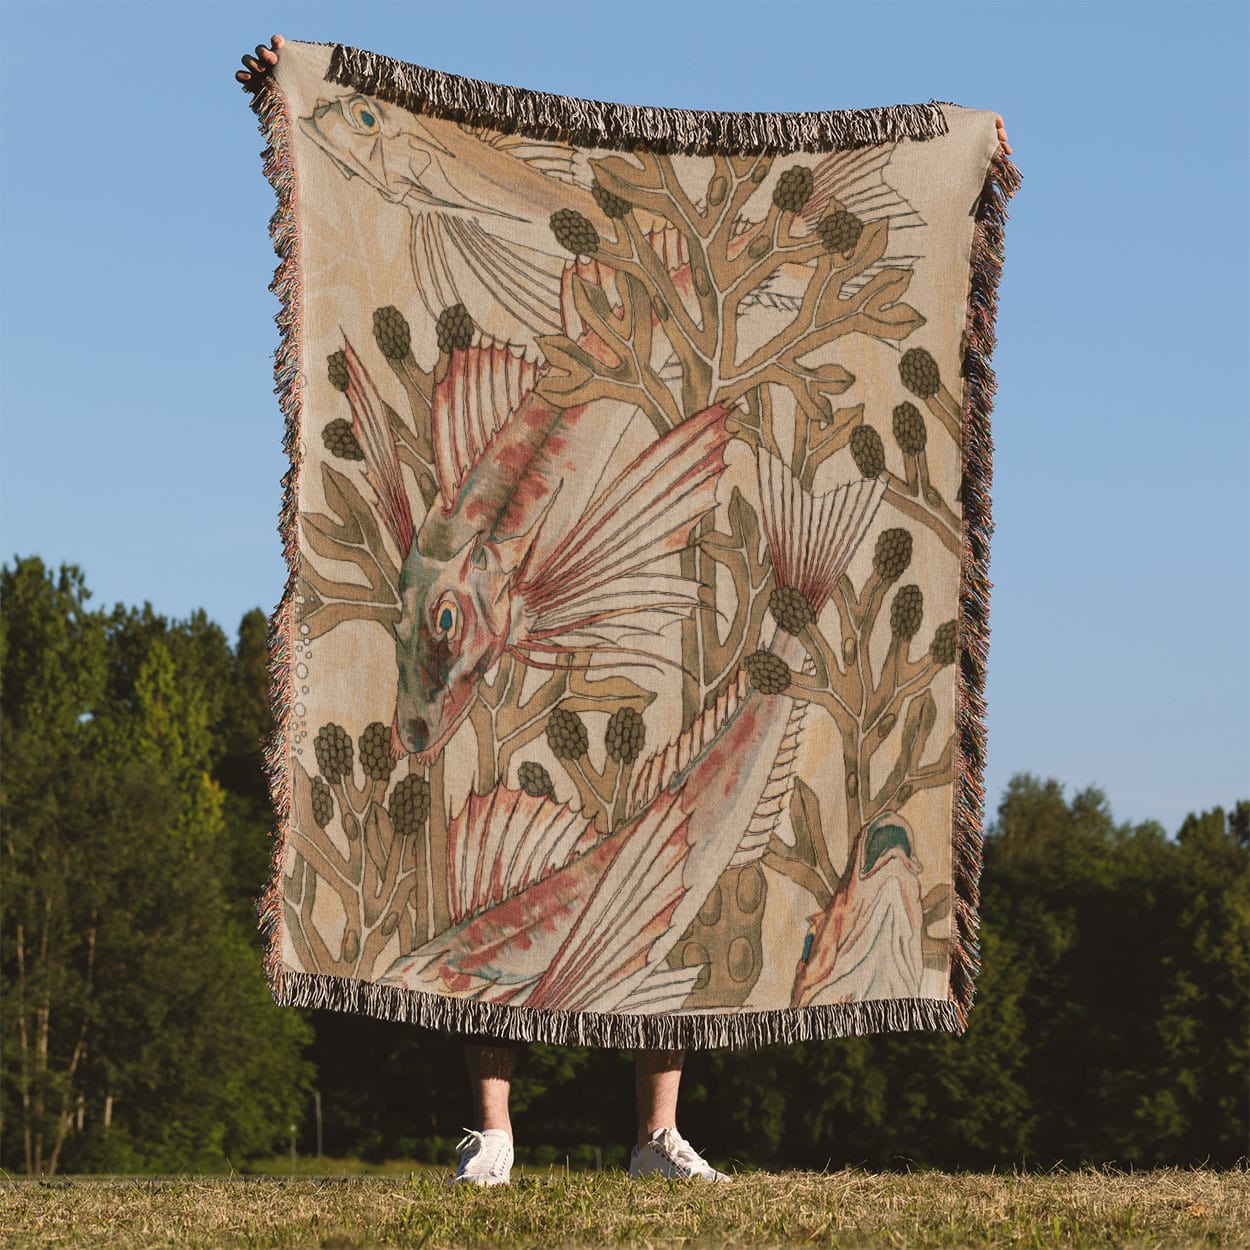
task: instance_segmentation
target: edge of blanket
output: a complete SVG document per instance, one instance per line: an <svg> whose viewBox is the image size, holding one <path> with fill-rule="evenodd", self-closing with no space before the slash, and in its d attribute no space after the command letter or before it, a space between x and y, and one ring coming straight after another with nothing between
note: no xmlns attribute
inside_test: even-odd
<svg viewBox="0 0 1250 1250"><path fill-rule="evenodd" d="M725 112L640 106L569 97L473 79L416 65L341 44L334 45L324 79L413 111L546 139L586 146L618 146L641 143L653 151L701 155L730 149L744 154L859 147L904 139L925 140L949 133L940 102L861 109L815 112Z"/></svg>
<svg viewBox="0 0 1250 1250"><path fill-rule="evenodd" d="M276 1004L353 1012L387 1020L511 1040L618 1047L704 1048L749 1046L910 1030L965 1031L980 963L978 904L983 851L986 668L989 634L992 443L990 420L996 384L992 360L1008 201L1021 183L1020 172L1001 151L991 160L975 210L963 363L963 549L961 562L957 710L958 757L953 808L954 935L948 997L861 1001L795 1009L654 1015L547 1011L462 999L290 968L282 960L283 870L293 808L292 782L286 760L294 697L292 647L299 550L297 503L302 402L302 298L294 164L285 96L271 77L251 100L267 143L263 170L278 199L269 230L278 262L270 288L280 300L274 379L284 422L283 446L288 456L278 525L288 569L283 594L267 625L270 707L276 724L264 747L265 767L276 820L268 884L256 907L265 943L263 966ZM670 141L695 142L688 118L697 119L701 144L716 124L735 134L732 121L782 128L750 131L764 147L851 146L903 137L919 138L948 133L939 105L817 114L702 114L573 100L468 80L339 46L335 47L327 78L390 66L390 86L367 77L335 79L387 99L414 88L398 71L411 71L425 89L456 88L448 109L469 109L476 92L497 92L494 103L520 100L536 111L561 106L624 110L613 138L595 129L599 142L621 140L621 126L661 127L658 118L671 114ZM877 127L916 126L931 107L938 119L925 121L926 134L877 133Z"/></svg>

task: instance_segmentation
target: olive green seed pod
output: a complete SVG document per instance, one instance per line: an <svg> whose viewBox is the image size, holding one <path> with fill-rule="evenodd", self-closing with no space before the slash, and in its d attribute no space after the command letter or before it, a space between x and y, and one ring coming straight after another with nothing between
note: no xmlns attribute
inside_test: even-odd
<svg viewBox="0 0 1250 1250"><path fill-rule="evenodd" d="M436 336L439 352L448 354L454 351L467 350L471 345L476 328L465 306L461 302L442 309L436 321Z"/></svg>
<svg viewBox="0 0 1250 1250"><path fill-rule="evenodd" d="M373 315L373 329L375 340L381 353L392 361L404 360L409 354L411 346L411 336L409 323L394 305L376 309Z"/></svg>
<svg viewBox="0 0 1250 1250"><path fill-rule="evenodd" d="M580 717L573 711L557 706L550 713L546 727L546 735L550 749L557 758L568 761L577 759L587 754L589 742L587 731Z"/></svg>
<svg viewBox="0 0 1250 1250"><path fill-rule="evenodd" d="M769 651L758 650L745 658L744 662L751 684L757 689L766 694L781 694L792 684L793 675L791 670L783 659Z"/></svg>
<svg viewBox="0 0 1250 1250"><path fill-rule="evenodd" d="M940 373L934 357L924 348L916 347L905 352L899 362L900 379L910 392L923 399L929 398L936 394L941 385Z"/></svg>
<svg viewBox="0 0 1250 1250"><path fill-rule="evenodd" d="M860 425L853 430L850 437L850 448L852 456L861 474L866 478L877 477L885 468L885 454L883 441L874 427L867 425Z"/></svg>

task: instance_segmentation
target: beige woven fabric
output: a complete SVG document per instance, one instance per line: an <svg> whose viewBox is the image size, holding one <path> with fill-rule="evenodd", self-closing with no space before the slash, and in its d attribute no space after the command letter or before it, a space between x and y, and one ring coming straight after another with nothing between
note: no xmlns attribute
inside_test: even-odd
<svg viewBox="0 0 1250 1250"><path fill-rule="evenodd" d="M993 113L933 105L847 114L719 116L622 109L473 83L341 48L290 42L257 105L269 137L284 340L277 367L293 461L282 520L292 576L270 626L278 729L269 764L280 821L265 915L277 998L511 1037L618 1044L716 1045L911 1027L962 1028L974 976L988 469L989 350L1003 206L1015 172L997 152Z"/></svg>

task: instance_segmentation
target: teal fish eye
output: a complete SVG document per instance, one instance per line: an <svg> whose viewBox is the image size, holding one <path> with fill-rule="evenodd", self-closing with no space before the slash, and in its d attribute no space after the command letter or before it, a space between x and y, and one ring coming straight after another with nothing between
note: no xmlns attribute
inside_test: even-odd
<svg viewBox="0 0 1250 1250"><path fill-rule="evenodd" d="M366 111L362 111L360 115L362 121L367 127L371 127L377 123L374 115Z"/></svg>
<svg viewBox="0 0 1250 1250"><path fill-rule="evenodd" d="M444 607L439 614L438 619L439 630L448 631L452 628L454 621L453 615L449 607Z"/></svg>

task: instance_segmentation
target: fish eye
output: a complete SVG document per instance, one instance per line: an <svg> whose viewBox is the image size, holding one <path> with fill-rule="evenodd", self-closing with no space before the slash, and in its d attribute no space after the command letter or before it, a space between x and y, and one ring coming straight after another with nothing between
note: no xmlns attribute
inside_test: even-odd
<svg viewBox="0 0 1250 1250"><path fill-rule="evenodd" d="M446 592L440 597L435 606L433 615L434 629L435 633L450 641L455 639L460 632L461 614L458 602L453 592Z"/></svg>
<svg viewBox="0 0 1250 1250"><path fill-rule="evenodd" d="M380 120L378 108L373 102L362 96L355 96L348 101L347 108L349 120L359 129L367 133L372 133L380 130Z"/></svg>

